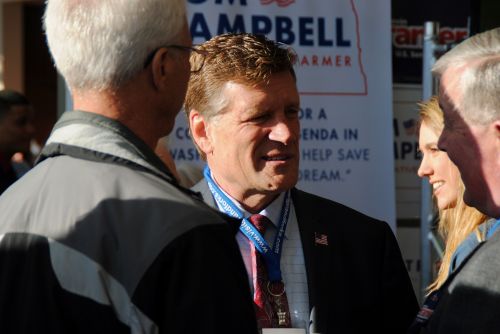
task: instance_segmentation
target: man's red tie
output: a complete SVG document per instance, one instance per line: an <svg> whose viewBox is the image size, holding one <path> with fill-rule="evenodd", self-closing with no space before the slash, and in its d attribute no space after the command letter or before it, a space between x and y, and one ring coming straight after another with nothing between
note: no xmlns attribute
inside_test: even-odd
<svg viewBox="0 0 500 334"><path fill-rule="evenodd" d="M256 273L254 299L254 304L259 328L278 328L280 327L287 328L291 327L291 321L288 302L283 283L281 282L269 282L265 262L263 257L251 242L252 248L252 256L256 262L255 267ZM250 221L260 233L263 237L267 227L272 222L266 217L259 214L255 214L249 217Z"/></svg>

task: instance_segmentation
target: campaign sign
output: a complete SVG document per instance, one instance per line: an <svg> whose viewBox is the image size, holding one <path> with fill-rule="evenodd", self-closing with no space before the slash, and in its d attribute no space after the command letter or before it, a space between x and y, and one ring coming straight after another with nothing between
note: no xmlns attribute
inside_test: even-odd
<svg viewBox="0 0 500 334"><path fill-rule="evenodd" d="M395 222L394 167L393 144L390 1L327 0L188 0L188 21L194 44L199 44L215 35L230 32L246 32L265 35L269 38L290 45L298 55L296 67L298 89L301 96L301 158L298 188L344 203L368 215L387 221L394 229ZM170 138L171 153L178 164L189 163L204 164L190 140L184 114L180 114Z"/></svg>

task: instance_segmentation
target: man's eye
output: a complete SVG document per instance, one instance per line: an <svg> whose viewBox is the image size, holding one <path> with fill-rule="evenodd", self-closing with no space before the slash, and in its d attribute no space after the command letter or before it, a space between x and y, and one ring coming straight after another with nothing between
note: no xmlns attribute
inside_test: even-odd
<svg viewBox="0 0 500 334"><path fill-rule="evenodd" d="M21 127L25 126L28 122L28 118L26 117L21 117L15 120L15 124L20 127Z"/></svg>
<svg viewBox="0 0 500 334"><path fill-rule="evenodd" d="M286 111L286 114L290 117L298 117L299 111L299 109L291 108Z"/></svg>
<svg viewBox="0 0 500 334"><path fill-rule="evenodd" d="M253 122L262 122L268 119L268 115L266 114L262 114L251 118L250 121Z"/></svg>

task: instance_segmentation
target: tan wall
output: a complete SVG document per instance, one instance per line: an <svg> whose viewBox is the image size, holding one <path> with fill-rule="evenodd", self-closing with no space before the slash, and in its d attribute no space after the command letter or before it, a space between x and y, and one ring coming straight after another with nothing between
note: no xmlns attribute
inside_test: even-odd
<svg viewBox="0 0 500 334"><path fill-rule="evenodd" d="M4 68L3 79L5 87L23 92L24 92L24 86L23 82L24 74L24 42L24 29L23 27L24 23L22 10L23 10L22 4L18 2L14 3L9 2L3 5L3 15L2 36L3 34Z"/></svg>
<svg viewBox="0 0 500 334"><path fill-rule="evenodd" d="M0 5L0 89L4 89L3 74L3 57L4 59L3 52L3 5Z"/></svg>
<svg viewBox="0 0 500 334"><path fill-rule="evenodd" d="M2 4L2 18L1 22L4 58L3 63L3 81L5 88L19 91L25 94L34 106L35 112L35 125L36 129L35 138L39 144L43 144L48 136L56 120L57 114L57 75L48 51L42 29L42 19L44 7L44 1L22 1L4 0Z"/></svg>

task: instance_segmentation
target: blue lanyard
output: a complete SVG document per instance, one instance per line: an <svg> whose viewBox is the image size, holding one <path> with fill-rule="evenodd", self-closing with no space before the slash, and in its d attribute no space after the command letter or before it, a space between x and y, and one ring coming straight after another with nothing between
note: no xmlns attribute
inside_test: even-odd
<svg viewBox="0 0 500 334"><path fill-rule="evenodd" d="M285 193L285 199L282 206L278 228L272 249L260 233L248 220L233 202L222 191L212 179L210 170L207 165L204 170L204 176L208 184L210 190L215 200L222 209L223 212L231 216L242 220L240 227L240 231L253 243L255 247L263 256L267 267L269 280L273 282L282 280L280 266L280 262L282 247L290 210L290 192Z"/></svg>

